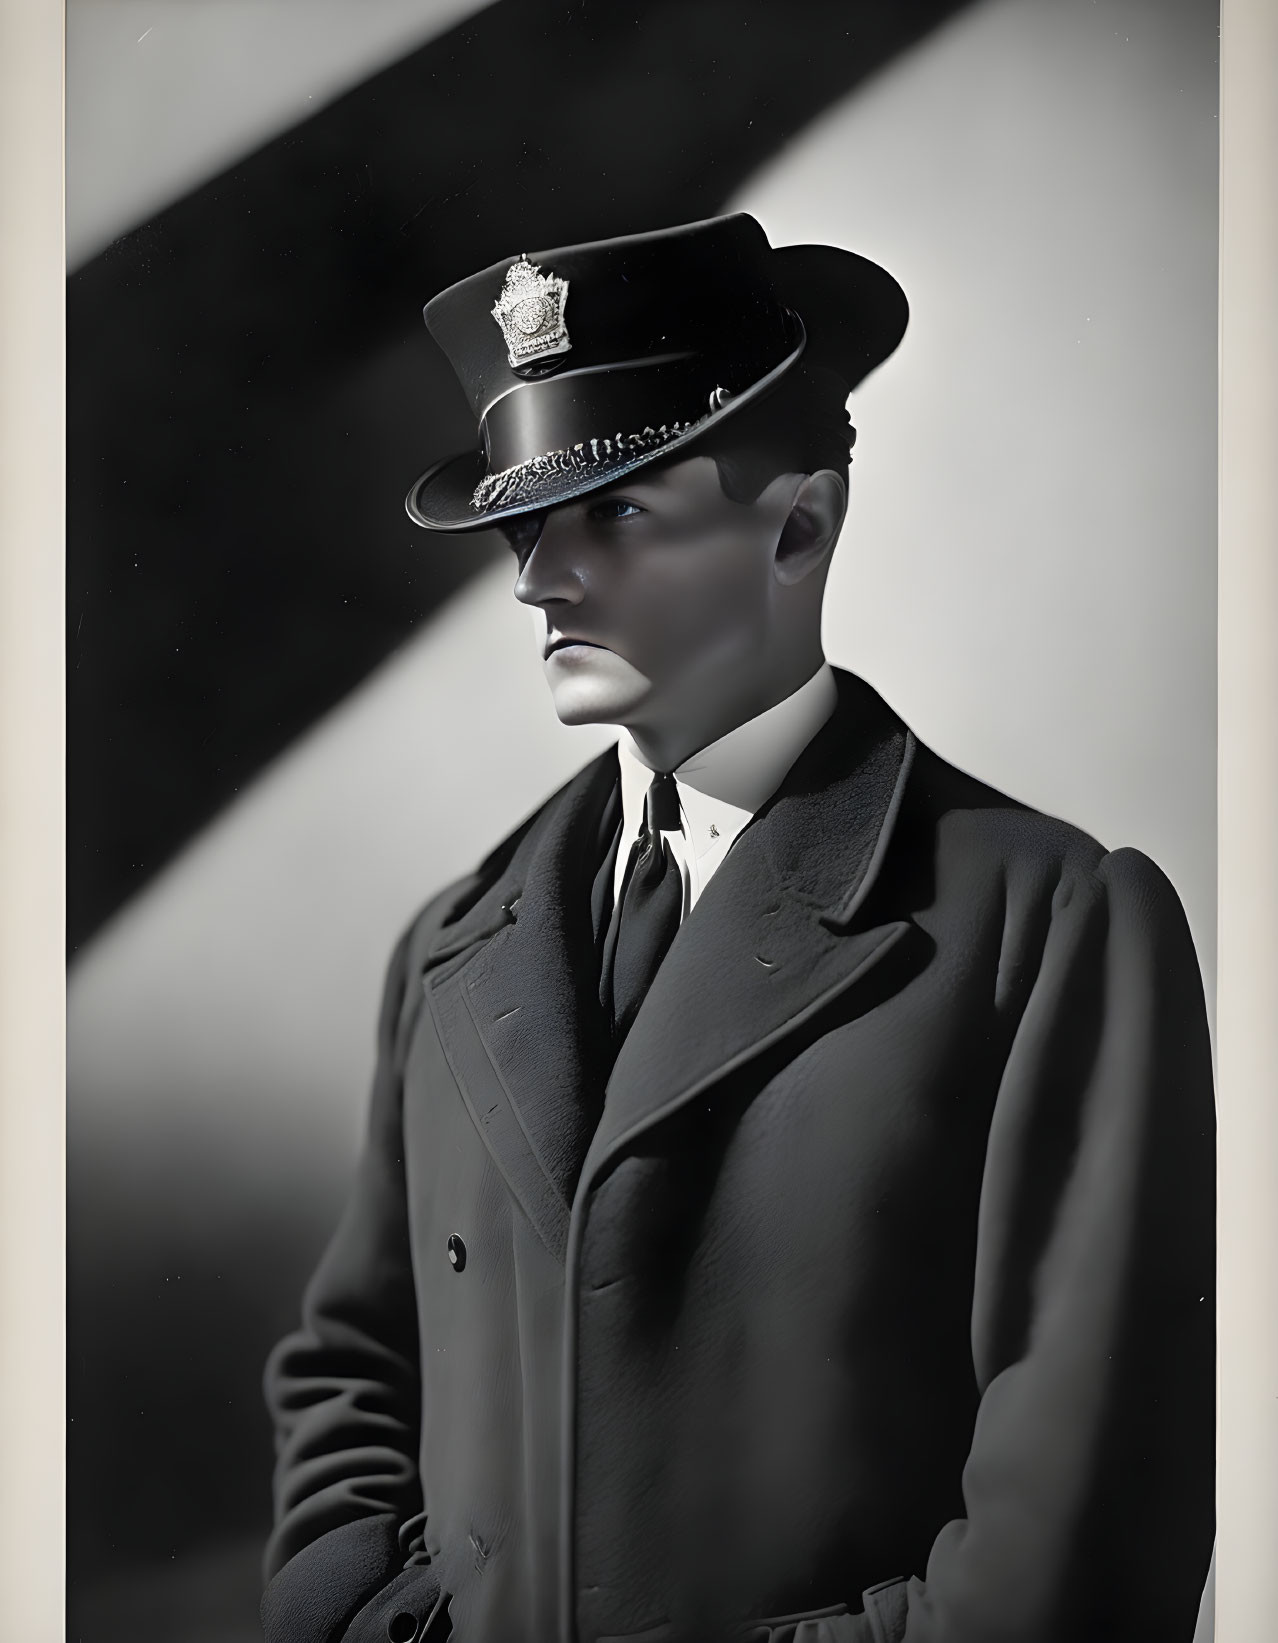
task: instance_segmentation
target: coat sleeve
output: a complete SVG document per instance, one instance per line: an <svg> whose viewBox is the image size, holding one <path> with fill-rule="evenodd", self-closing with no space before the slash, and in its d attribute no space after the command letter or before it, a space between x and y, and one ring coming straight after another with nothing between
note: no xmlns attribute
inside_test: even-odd
<svg viewBox="0 0 1278 1643"><path fill-rule="evenodd" d="M377 1061L366 1136L353 1190L341 1222L304 1294L301 1328L278 1343L267 1364L263 1385L276 1433L275 1524L265 1555L262 1618L267 1643L363 1643L364 1638L385 1640L388 1623L400 1612L424 1619L441 1599L432 1568L409 1566L408 1538L423 1506L418 1468L420 1409L417 1318L409 1242L401 1133L402 1068L397 1029L404 1011L409 945L407 933L391 957L380 1012Z"/></svg>
<svg viewBox="0 0 1278 1643"><path fill-rule="evenodd" d="M1005 1064L989 1133L979 1215L972 1337L980 1402L962 1482L966 1516L942 1527L923 1571L865 1594L865 1613L823 1623L827 1643L1189 1643L1212 1544L1214 1441L1214 1112L1209 1041L1200 978L1189 933L1175 892L1147 857L1124 849L1058 889L1040 965Z"/></svg>

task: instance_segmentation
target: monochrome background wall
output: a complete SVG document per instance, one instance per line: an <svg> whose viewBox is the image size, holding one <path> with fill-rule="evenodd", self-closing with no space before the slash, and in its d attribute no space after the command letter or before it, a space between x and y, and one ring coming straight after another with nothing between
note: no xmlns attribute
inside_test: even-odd
<svg viewBox="0 0 1278 1643"><path fill-rule="evenodd" d="M380 976L391 943L421 900L472 862L609 738L555 722L501 542L428 540L402 514L403 490L432 456L469 439L462 399L420 325L420 304L440 286L502 255L746 207L778 242L832 240L883 261L910 294L912 323L899 353L854 396L853 505L828 592L827 653L867 676L939 752L1017 796L1154 856L1181 890L1210 988L1214 973L1216 9L1204 0L642 0L624 9L594 0L416 0L70 0L68 15L69 1286L71 1636L93 1643L238 1643L256 1637L257 1558L269 1515L270 1441L257 1386L266 1349L295 1319L300 1288L336 1216L359 1139Z"/></svg>

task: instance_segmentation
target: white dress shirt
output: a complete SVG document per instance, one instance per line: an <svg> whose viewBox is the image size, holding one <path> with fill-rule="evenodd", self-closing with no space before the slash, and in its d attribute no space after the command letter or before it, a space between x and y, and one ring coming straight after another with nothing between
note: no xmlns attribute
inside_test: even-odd
<svg viewBox="0 0 1278 1643"><path fill-rule="evenodd" d="M673 771L678 793L682 830L663 834L681 874L684 887L683 917L690 911L741 832L778 786L805 747L833 712L838 692L830 665L824 662L808 681L789 696L689 757ZM631 847L643 823L646 796L653 772L626 731L617 743L621 782L622 832L613 881L614 907L619 898Z"/></svg>

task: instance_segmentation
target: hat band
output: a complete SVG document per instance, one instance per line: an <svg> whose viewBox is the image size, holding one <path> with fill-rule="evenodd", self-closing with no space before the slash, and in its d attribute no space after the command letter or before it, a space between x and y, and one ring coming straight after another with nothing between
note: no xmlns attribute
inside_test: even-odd
<svg viewBox="0 0 1278 1643"><path fill-rule="evenodd" d="M525 464L554 451L588 447L592 440L621 439L621 430L647 429L699 419L713 408L710 396L719 387L733 394L767 370L769 362L735 362L732 381L704 355L692 355L618 369L568 373L515 388L492 404L479 427L490 475Z"/></svg>
<svg viewBox="0 0 1278 1643"><path fill-rule="evenodd" d="M473 493L470 504L476 513L516 506L529 506L561 500L564 483L597 482L601 477L618 476L638 466L655 451L684 437L698 424L694 420L646 427L640 432L592 439L570 447L552 450L484 477Z"/></svg>

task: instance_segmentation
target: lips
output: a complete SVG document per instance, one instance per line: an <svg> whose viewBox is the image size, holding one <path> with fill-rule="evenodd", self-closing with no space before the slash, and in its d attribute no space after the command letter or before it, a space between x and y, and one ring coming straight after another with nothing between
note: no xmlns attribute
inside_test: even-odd
<svg viewBox="0 0 1278 1643"><path fill-rule="evenodd" d="M569 635L558 635L548 641L544 653L544 659L547 659L558 650L571 646L580 646L586 648L607 648L586 639Z"/></svg>

